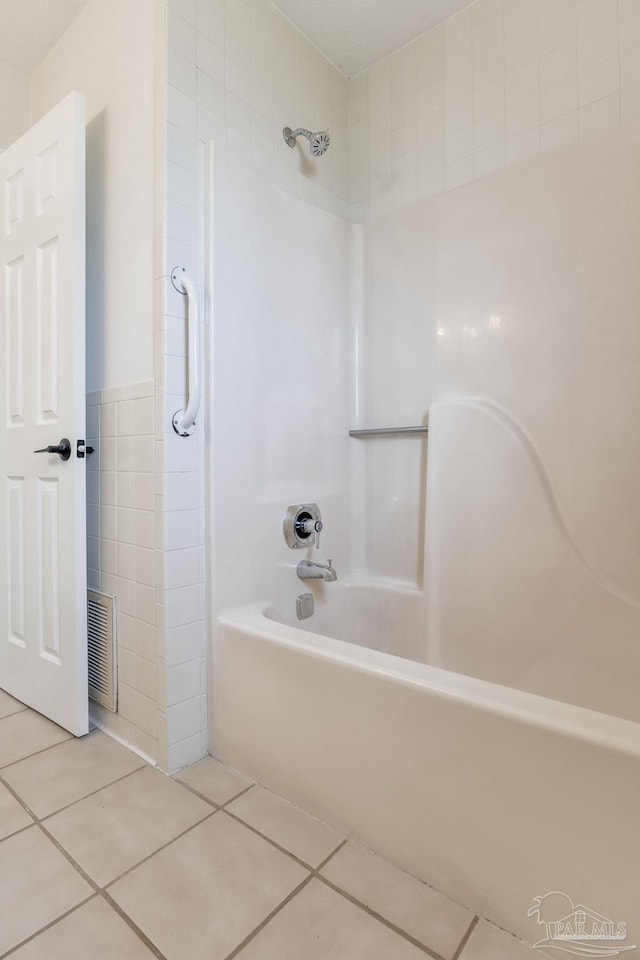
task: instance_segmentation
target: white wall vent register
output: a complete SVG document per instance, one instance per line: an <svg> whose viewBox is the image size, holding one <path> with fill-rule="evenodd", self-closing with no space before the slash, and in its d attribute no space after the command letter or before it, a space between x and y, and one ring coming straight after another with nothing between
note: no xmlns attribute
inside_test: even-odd
<svg viewBox="0 0 640 960"><path fill-rule="evenodd" d="M88 589L87 594L88 653L89 697L114 712L117 710L115 608L115 597Z"/></svg>

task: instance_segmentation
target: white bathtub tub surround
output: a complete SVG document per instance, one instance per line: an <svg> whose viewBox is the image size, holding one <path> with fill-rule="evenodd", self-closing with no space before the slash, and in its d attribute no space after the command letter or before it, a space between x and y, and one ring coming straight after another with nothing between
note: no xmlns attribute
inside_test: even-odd
<svg viewBox="0 0 640 960"><path fill-rule="evenodd" d="M640 447L635 441L640 388L636 359L640 354L640 327L637 322L640 287L636 250L640 248L640 126L637 122L483 180L368 223L364 228L364 304L358 373L363 382L360 425L390 425L415 422L439 400L473 396L490 398L512 413L536 441L567 527L590 565L627 594L639 597L640 512L636 508ZM357 531L366 531L365 570L373 575L401 578L420 583L416 544L422 498L420 440L411 439L352 441L368 461L356 488L365 516ZM495 472L482 482L496 485L506 476ZM432 436L424 446L433 454Z"/></svg>
<svg viewBox="0 0 640 960"><path fill-rule="evenodd" d="M637 806L640 793L640 727L634 723L404 659L272 621L261 606L234 611L219 619L215 659L213 707L216 755L332 823L459 902L531 944L540 938L540 927L526 915L534 897L559 889L605 916L628 921L629 944L640 943L639 881L640 839L637 829Z"/></svg>
<svg viewBox="0 0 640 960"><path fill-rule="evenodd" d="M254 168L223 149L216 152L215 235L222 239L215 248L214 348L212 361L210 495L212 525L211 576L216 585L213 601L216 610L274 596L273 578L277 563L308 559L324 562L332 556L344 571L349 561L349 334L348 311L349 225L286 194ZM317 502L322 515L321 551L290 550L283 535L283 520L288 504ZM293 579L300 588L305 587L293 570Z"/></svg>
<svg viewBox="0 0 640 960"><path fill-rule="evenodd" d="M431 465L428 494L428 662L444 668L639 722L640 716L636 666L640 624L640 602L594 568L582 552L580 538L569 527L555 493L548 467L533 438L506 409L480 397L433 404L430 416Z"/></svg>
<svg viewBox="0 0 640 960"><path fill-rule="evenodd" d="M337 567L339 579L334 584L316 580L303 582L297 578L295 564L281 564L276 573L275 601L264 610L268 619L304 630L408 659L426 663L427 654L425 594L421 591L389 582L361 582L342 579L338 561L333 562ZM296 597L308 592L314 596L314 613L311 618L299 621L296 612Z"/></svg>

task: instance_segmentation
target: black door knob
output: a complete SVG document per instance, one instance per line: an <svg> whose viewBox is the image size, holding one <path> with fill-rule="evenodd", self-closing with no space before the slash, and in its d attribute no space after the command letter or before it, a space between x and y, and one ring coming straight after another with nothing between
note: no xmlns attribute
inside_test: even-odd
<svg viewBox="0 0 640 960"><path fill-rule="evenodd" d="M49 454L58 454L61 460L66 461L71 457L71 443L67 438L63 438L59 444L51 445L33 452L37 453L41 453L45 452Z"/></svg>

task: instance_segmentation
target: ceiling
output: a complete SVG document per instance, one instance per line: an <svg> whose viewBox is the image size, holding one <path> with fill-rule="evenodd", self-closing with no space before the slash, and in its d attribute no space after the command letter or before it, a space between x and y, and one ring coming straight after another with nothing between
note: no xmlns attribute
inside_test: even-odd
<svg viewBox="0 0 640 960"><path fill-rule="evenodd" d="M25 73L29 73L52 47L88 0L0 0L0 60Z"/></svg>
<svg viewBox="0 0 640 960"><path fill-rule="evenodd" d="M471 0L276 0L276 5L326 56L349 76L353 76L374 62L422 33L438 22L468 6Z"/></svg>

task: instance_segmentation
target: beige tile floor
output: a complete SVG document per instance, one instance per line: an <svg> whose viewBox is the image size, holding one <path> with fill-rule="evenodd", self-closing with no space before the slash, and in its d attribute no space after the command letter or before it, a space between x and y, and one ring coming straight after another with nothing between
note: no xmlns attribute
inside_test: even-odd
<svg viewBox="0 0 640 960"><path fill-rule="evenodd" d="M170 779L97 730L79 741L0 691L0 956L24 960L176 960L423 960L533 960L533 950L293 805L209 757Z"/></svg>

